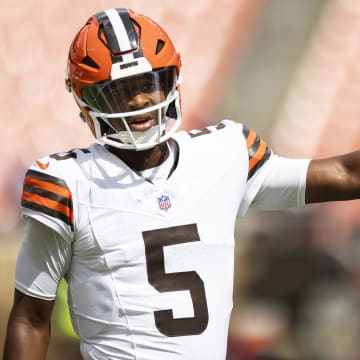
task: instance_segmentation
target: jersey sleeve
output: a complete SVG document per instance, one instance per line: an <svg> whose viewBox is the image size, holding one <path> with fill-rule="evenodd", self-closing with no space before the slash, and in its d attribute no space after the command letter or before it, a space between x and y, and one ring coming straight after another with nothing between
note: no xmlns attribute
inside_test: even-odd
<svg viewBox="0 0 360 360"><path fill-rule="evenodd" d="M74 216L73 195L65 178L63 177L56 161L49 156L40 160L35 161L25 174L21 203L23 217L30 217L48 226L65 238L72 239L74 231Z"/></svg>
<svg viewBox="0 0 360 360"><path fill-rule="evenodd" d="M29 296L47 300L53 300L55 299L58 286L69 266L72 252L70 243L60 236L57 232L33 219L27 218L25 222L23 241L17 259L15 277L15 285L16 289Z"/></svg>
<svg viewBox="0 0 360 360"><path fill-rule="evenodd" d="M240 214L245 214L249 207L265 210L276 210L305 205L305 200L306 176L310 159L290 159L279 156L273 153L264 140L259 137L253 130L243 126L243 134L246 140L249 161L247 182L245 194L239 209Z"/></svg>

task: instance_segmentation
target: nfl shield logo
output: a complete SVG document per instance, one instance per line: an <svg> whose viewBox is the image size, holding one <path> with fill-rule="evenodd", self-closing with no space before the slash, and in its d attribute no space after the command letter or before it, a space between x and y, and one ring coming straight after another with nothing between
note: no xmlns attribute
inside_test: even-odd
<svg viewBox="0 0 360 360"><path fill-rule="evenodd" d="M160 209L163 210L167 211L171 206L171 204L169 196L165 195L162 195L162 196L158 198L158 201Z"/></svg>

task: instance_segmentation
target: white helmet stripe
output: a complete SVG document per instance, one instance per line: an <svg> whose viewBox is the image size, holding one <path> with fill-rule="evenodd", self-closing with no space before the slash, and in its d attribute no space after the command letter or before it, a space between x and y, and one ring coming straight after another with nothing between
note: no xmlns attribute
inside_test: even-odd
<svg viewBox="0 0 360 360"><path fill-rule="evenodd" d="M122 20L118 12L114 9L109 9L104 11L109 19L114 31L114 33L118 42L121 52L129 51L133 49L129 40L128 33ZM124 61L130 61L134 59L133 53L129 52L128 54L122 54Z"/></svg>

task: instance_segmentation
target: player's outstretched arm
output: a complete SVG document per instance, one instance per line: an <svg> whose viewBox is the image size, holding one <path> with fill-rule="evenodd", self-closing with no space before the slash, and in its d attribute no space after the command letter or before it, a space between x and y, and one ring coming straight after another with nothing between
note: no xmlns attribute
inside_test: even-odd
<svg viewBox="0 0 360 360"><path fill-rule="evenodd" d="M54 301L50 301L33 298L15 290L14 303L9 318L4 350L3 360L20 360L24 359L31 360L41 360L45 359L50 337L50 322Z"/></svg>
<svg viewBox="0 0 360 360"><path fill-rule="evenodd" d="M308 169L306 187L305 199L306 203L313 203L329 201L336 201L356 199L360 198L360 151L356 151L350 153L323 159L315 159L311 161Z"/></svg>

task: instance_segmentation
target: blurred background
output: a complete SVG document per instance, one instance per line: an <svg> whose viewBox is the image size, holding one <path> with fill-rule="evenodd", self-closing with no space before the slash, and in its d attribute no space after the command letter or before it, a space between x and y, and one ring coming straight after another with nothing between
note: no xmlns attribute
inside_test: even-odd
<svg viewBox="0 0 360 360"><path fill-rule="evenodd" d="M224 118L236 120L252 128L268 142L275 152L287 157L323 157L358 149L360 137L360 2L355 0L218 0L117 1L107 0L29 0L25 2L2 0L0 15L3 30L0 34L0 65L2 69L0 113L3 125L0 134L0 345L2 350L7 318L12 303L15 260L21 241L22 230L19 211L20 194L25 171L33 160L47 154L86 146L93 141L87 127L79 120L77 107L64 86L64 79L68 47L73 37L89 16L100 10L112 7L130 7L151 17L162 25L173 39L182 56L183 68L182 103L185 130L212 124ZM360 284L360 237L359 200L345 203L315 205L282 212L267 212L251 211L236 223L236 277L234 295L234 311L230 328L228 360L278 359L360 360L360 312L359 306ZM52 360L63 359L66 348L66 359L80 359L77 340L66 320L64 284L53 320L53 335L48 358Z"/></svg>

